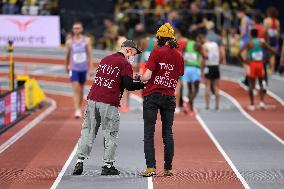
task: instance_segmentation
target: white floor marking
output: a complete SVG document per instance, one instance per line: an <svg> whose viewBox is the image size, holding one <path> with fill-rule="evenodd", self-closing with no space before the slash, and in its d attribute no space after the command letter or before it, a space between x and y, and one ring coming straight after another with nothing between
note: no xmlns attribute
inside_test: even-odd
<svg viewBox="0 0 284 189"><path fill-rule="evenodd" d="M273 98L277 101L283 106L284 106L284 100L280 97L271 91L269 90L267 90L267 94ZM224 80L230 81L240 84L240 85L243 89L247 91L248 89L249 88L242 83L230 78L224 76L223 75L221 79ZM258 89L259 89L259 86L255 87Z"/></svg>
<svg viewBox="0 0 284 189"><path fill-rule="evenodd" d="M46 117L52 112L56 109L57 106L55 101L51 99L47 99L51 104L52 105L48 108L42 113L30 122L24 127L4 143L0 146L0 154L8 148L24 135L28 132L33 128L38 125L38 123L44 119Z"/></svg>
<svg viewBox="0 0 284 189"><path fill-rule="evenodd" d="M197 112L196 116L197 120L198 120L202 127L213 142L219 151L228 163L229 165L232 169L241 182L245 189L250 189L249 185L248 184L237 169L236 167L231 160L219 143L212 133L203 120L199 115Z"/></svg>
<svg viewBox="0 0 284 189"><path fill-rule="evenodd" d="M221 90L220 89L220 94L225 97L233 103L239 110L243 115L257 126L267 133L283 145L284 145L284 141L276 135L271 131L264 126L255 119L250 115L246 112L237 100L227 93Z"/></svg>
<svg viewBox="0 0 284 189"><path fill-rule="evenodd" d="M139 103L143 103L143 98L139 96L132 93L131 92L130 97L135 100ZM146 188L150 189L153 189L153 181L152 177L148 177L147 179L148 187Z"/></svg>
<svg viewBox="0 0 284 189"><path fill-rule="evenodd" d="M148 183L148 189L153 189L153 184L152 177L148 177L147 179Z"/></svg>
<svg viewBox="0 0 284 189"><path fill-rule="evenodd" d="M56 189L65 173L73 158L76 154L77 149L78 145L77 143L69 157L65 163L63 167L57 177L50 189Z"/></svg>

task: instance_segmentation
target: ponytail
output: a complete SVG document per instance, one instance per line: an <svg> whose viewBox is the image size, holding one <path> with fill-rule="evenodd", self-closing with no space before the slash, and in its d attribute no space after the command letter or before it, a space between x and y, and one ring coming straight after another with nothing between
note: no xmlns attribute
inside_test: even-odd
<svg viewBox="0 0 284 189"><path fill-rule="evenodd" d="M174 37L172 40L171 38L168 42L169 47L173 49L174 48L178 48L179 47L178 42Z"/></svg>
<svg viewBox="0 0 284 189"><path fill-rule="evenodd" d="M156 38L158 39L158 46L162 47L162 46L166 45L166 42L169 46L169 47L173 49L174 48L178 48L178 43L176 39L175 38L161 37Z"/></svg>

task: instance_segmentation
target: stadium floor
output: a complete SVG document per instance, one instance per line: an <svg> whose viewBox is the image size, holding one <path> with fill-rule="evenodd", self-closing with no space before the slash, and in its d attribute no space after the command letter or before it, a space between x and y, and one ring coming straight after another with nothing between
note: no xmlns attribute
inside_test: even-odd
<svg viewBox="0 0 284 189"><path fill-rule="evenodd" d="M174 127L175 146L174 177L163 177L163 147L161 133L161 122L157 122L155 143L158 166L158 176L151 178L143 178L138 176L138 172L145 168L145 162L143 150L143 122L141 108L141 100L138 92L131 94L131 113L121 113L121 121L116 166L122 172L120 176L105 177L100 175L103 149L102 138L99 133L94 145L91 158L86 161L83 176L72 176L71 173L74 167L76 159L75 154L76 144L80 134L81 121L73 119L73 104L69 82L68 75L64 73L64 50L43 50L19 49L16 55L16 73L23 73L29 70L29 74L36 78L49 98L49 105L9 130L0 136L0 188L80 188L98 188L102 189L115 188L135 188L139 189L154 188L182 189L197 188L254 188L258 189L271 188L284 188L284 97L283 78L276 76L270 77L269 92L266 97L267 109L251 112L247 110L248 100L247 93L238 81L241 76L241 69L230 66L222 66L221 99L221 108L219 112L204 109L203 88L199 93L196 103L198 113L196 117L181 115L176 116ZM6 86L8 69L0 66L0 78ZM30 130L23 132L34 120L39 121ZM101 58L104 54L100 51L94 54L96 58ZM88 91L91 80L85 90L85 95ZM41 115L47 116L40 120Z"/></svg>

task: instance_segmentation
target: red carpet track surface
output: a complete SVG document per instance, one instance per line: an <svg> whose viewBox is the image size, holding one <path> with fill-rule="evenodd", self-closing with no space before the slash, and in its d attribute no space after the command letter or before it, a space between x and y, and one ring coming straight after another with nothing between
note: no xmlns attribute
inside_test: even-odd
<svg viewBox="0 0 284 189"><path fill-rule="evenodd" d="M270 96L266 95L264 100L267 106L268 107L264 110L258 109L254 111L251 111L247 109L247 108L250 103L249 99L248 92L243 89L238 83L230 81L222 81L221 84L221 89L230 95L234 97L249 114L260 123L270 130L279 137L283 140L284 140L284 107L280 103ZM255 104L258 105L259 101L259 95L255 96Z"/></svg>
<svg viewBox="0 0 284 189"><path fill-rule="evenodd" d="M30 188L40 189L43 188L45 189L50 188L72 151L80 135L81 124L81 120L77 120L73 118L73 103L72 98L52 95L48 95L52 98L56 100L58 108L20 139L0 155L0 163L1 167L0 172L0 178L1 188L17 189L19 188L23 189Z"/></svg>
<svg viewBox="0 0 284 189"><path fill-rule="evenodd" d="M241 183L226 161L205 132L195 118L183 115L179 115L175 117L174 129L175 149L175 153L173 165L173 169L174 177L163 177L163 144L162 139L161 122L156 126L155 141L156 156L157 162L158 176L154 177L153 181L154 183L154 189L196 189L200 188L223 189L234 189L244 188Z"/></svg>

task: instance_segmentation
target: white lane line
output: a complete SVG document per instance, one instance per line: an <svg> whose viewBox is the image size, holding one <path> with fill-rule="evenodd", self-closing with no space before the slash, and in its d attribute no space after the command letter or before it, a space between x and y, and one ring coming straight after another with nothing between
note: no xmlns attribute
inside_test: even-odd
<svg viewBox="0 0 284 189"><path fill-rule="evenodd" d="M130 94L130 98L132 98L132 99L137 101L139 103L143 103L143 98L142 98L139 96L132 93ZM148 177L147 180L147 184L148 182L147 187L149 189L153 189L153 181L152 177Z"/></svg>
<svg viewBox="0 0 284 189"><path fill-rule="evenodd" d="M78 142L75 147L69 157L65 163L63 167L53 184L50 189L56 189L62 179L62 178L64 175L72 160L76 154L77 149L78 145ZM132 94L130 94L130 97L135 100L139 102L139 103L143 102L143 99L140 97L136 95ZM151 176L150 178L147 178L148 186L147 184L148 188L149 189L153 189L153 184ZM63 95L69 96L69 94L60 94ZM56 92L51 92L54 93Z"/></svg>
<svg viewBox="0 0 284 189"><path fill-rule="evenodd" d="M267 133L275 139L280 143L283 145L284 145L284 141L279 137L259 122L246 112L237 100L227 93L221 90L220 89L220 94L225 97L233 103L239 110L243 115L257 126Z"/></svg>
<svg viewBox="0 0 284 189"><path fill-rule="evenodd" d="M272 97L277 101L283 106L284 106L284 100L280 97L271 91L267 90L267 94L271 96Z"/></svg>
<svg viewBox="0 0 284 189"><path fill-rule="evenodd" d="M219 151L228 163L231 168L239 179L242 184L245 188L246 189L250 189L249 185L248 184L240 173L237 169L235 165L234 165L232 161L221 146L218 141L214 136L208 127L198 113L197 112L196 117L198 121L201 125L202 127L213 142Z"/></svg>
<svg viewBox="0 0 284 189"><path fill-rule="evenodd" d="M284 100L280 97L271 91L267 89L267 94L273 98L277 101L283 106L284 106ZM244 84L240 82L225 76L222 76L221 79L224 80L231 81L239 84L243 89L247 91L248 89L248 87L244 85ZM255 87L259 90L259 86Z"/></svg>
<svg viewBox="0 0 284 189"><path fill-rule="evenodd" d="M148 189L153 189L153 184L152 177L148 177L147 179L148 183Z"/></svg>
<svg viewBox="0 0 284 189"><path fill-rule="evenodd" d="M63 167L57 177L50 189L56 189L65 173L70 164L72 160L76 154L77 149L78 145L77 143L69 157L65 163Z"/></svg>
<svg viewBox="0 0 284 189"><path fill-rule="evenodd" d="M283 77L276 75L272 75L271 77L276 80L283 82L284 82L284 77Z"/></svg>
<svg viewBox="0 0 284 189"><path fill-rule="evenodd" d="M196 113L196 118L209 137L212 140L216 147L222 155L224 158L228 163L231 168L239 179L242 184L245 188L246 189L250 189L249 185L248 184L245 180L232 161L221 146L218 141L214 136L213 134L208 127L204 121L198 113ZM201 84L201 88L204 88L204 84ZM184 99L188 100L188 99L185 95Z"/></svg>
<svg viewBox="0 0 284 189"><path fill-rule="evenodd" d="M13 144L19 139L33 128L38 125L39 122L41 121L56 109L57 106L55 100L51 99L47 99L51 104L52 105L48 108L42 113L30 122L23 128L19 131L12 137L0 146L0 155L3 152Z"/></svg>

